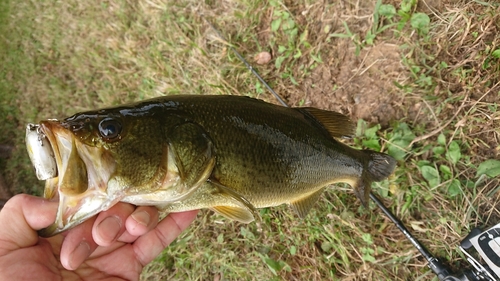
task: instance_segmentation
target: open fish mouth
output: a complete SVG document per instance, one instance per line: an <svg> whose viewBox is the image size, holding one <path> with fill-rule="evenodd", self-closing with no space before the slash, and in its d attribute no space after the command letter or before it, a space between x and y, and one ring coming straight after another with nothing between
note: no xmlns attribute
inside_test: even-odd
<svg viewBox="0 0 500 281"><path fill-rule="evenodd" d="M46 120L38 124L28 124L26 130L26 141L27 149L38 179L46 181L44 192L44 198L59 202L58 212L54 224L40 231L40 236L51 236L64 231L80 223L101 211L109 208L121 199L121 194L107 194L107 184L116 167L115 162L110 155L103 149L82 144L75 135L57 120Z"/></svg>
<svg viewBox="0 0 500 281"><path fill-rule="evenodd" d="M120 177L117 172L119 166L111 151L103 146L85 143L82 139L89 136L80 136L72 132L77 125L67 122L53 119L39 122L41 124L28 124L26 130L26 141L27 149L38 179L46 180L43 198L59 202L56 218L54 223L48 227L39 231L39 235L45 237L52 236L78 225L100 212L106 210L121 201L137 205L146 205L159 206L183 199L191 194L202 182L201 180L197 185L186 187L182 184L178 184L179 178L179 173L172 154L166 147L162 154L167 155L163 164L158 170L157 176L143 186L136 186L124 177Z"/></svg>

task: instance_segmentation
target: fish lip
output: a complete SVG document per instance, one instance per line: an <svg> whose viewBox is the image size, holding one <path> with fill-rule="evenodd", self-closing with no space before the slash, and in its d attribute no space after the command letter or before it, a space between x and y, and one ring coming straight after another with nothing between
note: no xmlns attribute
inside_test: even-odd
<svg viewBox="0 0 500 281"><path fill-rule="evenodd" d="M56 163L57 175L56 179L61 176L63 171L61 171L62 167L62 157L59 149L56 135L54 133L55 129L59 131L62 128L59 123L58 119L49 119L49 120L40 121L39 128L40 133L44 135L48 141L51 147L54 157ZM45 186L44 193L44 198L49 199L58 199L59 195L58 184L51 184L51 179L48 179Z"/></svg>
<svg viewBox="0 0 500 281"><path fill-rule="evenodd" d="M26 147L31 161L35 170L36 175L39 180L47 180L51 178L57 177L57 166L54 154L54 150L47 137L42 131L40 126L37 124L33 124L29 123L26 127L26 133L25 137Z"/></svg>

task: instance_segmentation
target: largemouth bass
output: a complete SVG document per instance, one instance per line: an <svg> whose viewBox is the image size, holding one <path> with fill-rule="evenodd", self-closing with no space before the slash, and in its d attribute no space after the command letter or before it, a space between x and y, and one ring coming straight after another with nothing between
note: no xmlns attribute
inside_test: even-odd
<svg viewBox="0 0 500 281"><path fill-rule="evenodd" d="M397 162L389 155L369 150L356 150L334 139L354 134L355 127L349 118L339 113L312 108L288 108L245 97L231 96L166 96L117 107L78 113L61 121L45 120L36 125L28 125L26 138L28 151L40 179L46 179L44 197L60 201L56 222L39 233L44 236L50 236L76 226L99 212L109 208L118 202L155 206L167 212L177 212L203 208L209 208L229 218L246 223L253 221L256 215L255 209L288 204L301 216L305 216L327 186L340 182L348 183L362 202L367 203L372 182L386 179L393 171Z"/></svg>

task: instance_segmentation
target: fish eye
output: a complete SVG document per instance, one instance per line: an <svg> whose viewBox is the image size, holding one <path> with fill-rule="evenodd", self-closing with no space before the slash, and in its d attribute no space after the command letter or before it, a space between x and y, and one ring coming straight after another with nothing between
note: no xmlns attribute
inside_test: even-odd
<svg viewBox="0 0 500 281"><path fill-rule="evenodd" d="M100 134L106 141L110 141L114 140L119 137L122 130L122 125L118 120L111 118L106 118L99 122L98 128Z"/></svg>

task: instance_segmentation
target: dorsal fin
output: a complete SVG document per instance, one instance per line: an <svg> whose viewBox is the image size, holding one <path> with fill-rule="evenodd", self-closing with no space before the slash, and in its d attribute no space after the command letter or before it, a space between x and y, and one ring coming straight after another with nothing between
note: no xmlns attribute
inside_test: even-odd
<svg viewBox="0 0 500 281"><path fill-rule="evenodd" d="M329 132L332 137L336 138L347 137L351 137L355 134L356 126L350 119L349 117L340 113L332 111L328 111L315 108L311 107L305 107L303 108L299 108L299 110L305 111L314 118Z"/></svg>

